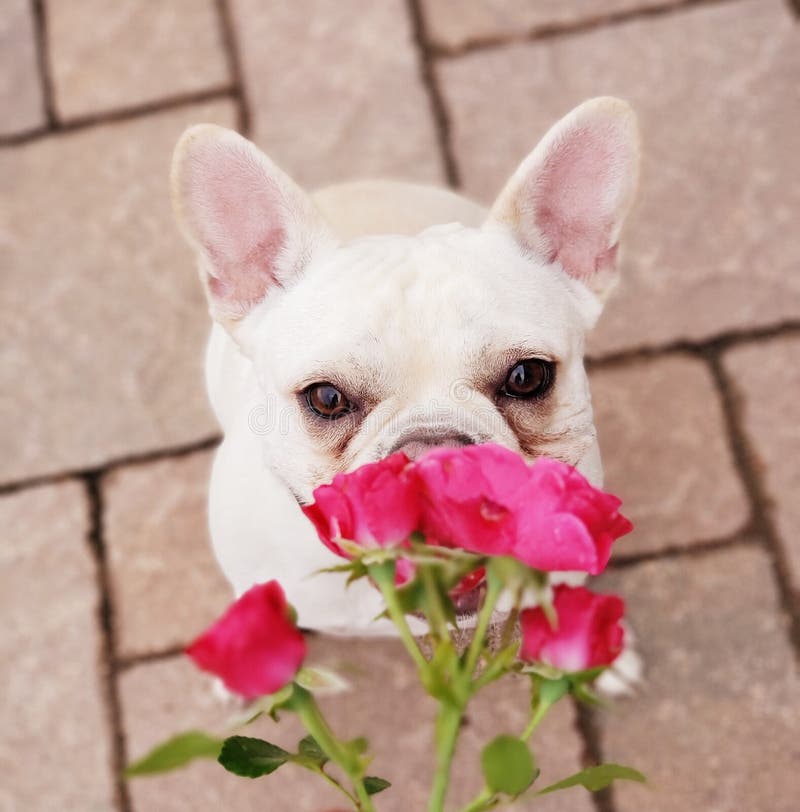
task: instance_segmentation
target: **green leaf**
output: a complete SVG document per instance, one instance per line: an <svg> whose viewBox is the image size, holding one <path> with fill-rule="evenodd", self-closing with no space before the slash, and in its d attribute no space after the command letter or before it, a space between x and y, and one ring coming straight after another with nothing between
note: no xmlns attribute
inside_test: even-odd
<svg viewBox="0 0 800 812"><path fill-rule="evenodd" d="M229 771L240 776L255 778L271 773L290 760L291 754L279 747L261 739L241 736L234 736L225 740L218 758L219 763Z"/></svg>
<svg viewBox="0 0 800 812"><path fill-rule="evenodd" d="M591 767L541 790L536 794L540 795L579 785L584 787L591 792L596 792L608 786L615 780L627 780L645 783L646 779L644 775L632 768L616 764L610 763Z"/></svg>
<svg viewBox="0 0 800 812"><path fill-rule="evenodd" d="M379 777L373 776L366 776L364 779L364 786L368 795L374 795L386 789L391 786L390 782Z"/></svg>
<svg viewBox="0 0 800 812"><path fill-rule="evenodd" d="M526 744L518 738L508 735L502 735L497 737L484 748L481 757L482 768L487 787L494 792L502 792L512 796L519 795L533 783L538 773L531 753Z"/></svg>
<svg viewBox="0 0 800 812"><path fill-rule="evenodd" d="M330 760L313 736L309 734L299 741L298 748L300 756L309 761L321 767Z"/></svg>
<svg viewBox="0 0 800 812"><path fill-rule="evenodd" d="M175 736L153 749L146 755L126 768L124 775L128 777L166 772L183 766L197 758L217 758L223 745L223 740L209 735L201 731L188 731Z"/></svg>

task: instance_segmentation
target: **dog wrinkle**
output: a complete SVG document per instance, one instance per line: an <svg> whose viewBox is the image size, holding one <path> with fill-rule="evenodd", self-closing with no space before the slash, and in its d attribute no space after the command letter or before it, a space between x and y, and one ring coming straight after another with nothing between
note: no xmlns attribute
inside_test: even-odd
<svg viewBox="0 0 800 812"><path fill-rule="evenodd" d="M593 425L589 422L554 430L528 429L514 422L509 421L509 425L516 436L525 455L534 458L546 456L573 466L577 464L588 451L595 439L596 435Z"/></svg>

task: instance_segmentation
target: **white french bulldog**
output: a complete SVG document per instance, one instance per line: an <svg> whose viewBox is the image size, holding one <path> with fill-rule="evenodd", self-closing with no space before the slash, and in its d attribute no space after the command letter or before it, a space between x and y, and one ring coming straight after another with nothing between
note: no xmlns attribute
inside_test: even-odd
<svg viewBox="0 0 800 812"><path fill-rule="evenodd" d="M585 333L593 326L616 279L617 243L638 182L639 142L635 116L627 104L611 97L586 101L555 125L514 173L489 212L452 192L413 184L376 181L338 185L309 196L250 142L231 131L210 124L191 127L177 145L172 168L172 192L177 218L197 257L214 321L206 367L209 396L225 435L214 462L210 495L211 536L217 557L237 595L262 580L279 579L304 627L340 633L386 632L372 620L382 609L379 593L362 580L345 591L341 574L310 577L317 570L341 562L322 545L298 506L311 501L314 488L335 476L402 448L411 458L434 445L498 442L532 459L545 454L577 466L592 483L602 485L602 471L583 359Z"/></svg>

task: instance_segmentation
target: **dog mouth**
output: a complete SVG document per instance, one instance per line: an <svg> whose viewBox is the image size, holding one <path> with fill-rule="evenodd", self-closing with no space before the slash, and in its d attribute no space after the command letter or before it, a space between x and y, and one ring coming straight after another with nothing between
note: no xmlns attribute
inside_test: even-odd
<svg viewBox="0 0 800 812"><path fill-rule="evenodd" d="M463 618L476 615L482 604L486 590L485 579L485 568L481 567L463 578L459 584L449 593L457 616Z"/></svg>
<svg viewBox="0 0 800 812"><path fill-rule="evenodd" d="M484 591L483 587L477 587L454 598L453 603L456 614L459 618L463 618L475 615L480 608L482 602Z"/></svg>

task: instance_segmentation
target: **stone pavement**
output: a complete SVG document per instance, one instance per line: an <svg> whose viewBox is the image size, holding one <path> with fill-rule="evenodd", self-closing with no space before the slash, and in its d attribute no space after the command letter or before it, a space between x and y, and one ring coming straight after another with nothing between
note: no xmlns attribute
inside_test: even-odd
<svg viewBox="0 0 800 812"><path fill-rule="evenodd" d="M544 771L552 778L599 758L633 763L651 777L650 788L624 786L593 799L578 789L534 807L555 812L795 812L800 806L800 539L800 4L783 0L303 0L291 4L253 0L69 0L4 0L0 23L0 260L5 337L0 348L0 494L2 580L0 802L1 812L181 812L186 809L321 810L336 801L288 769L260 782L234 779L209 762L180 775L123 783L119 769L166 734L184 726L220 725L225 714L180 654L182 645L225 606L229 594L208 550L204 506L210 456L218 437L200 381L202 348L208 324L192 262L170 218L166 179L171 148L184 126L203 120L240 128L305 185L378 175L450 184L486 202L547 127L581 99L610 93L630 99L642 119L645 161L640 198L624 243L623 284L590 343L590 369L609 488L621 495L637 528L602 581L626 595L648 673L640 694L600 713L565 706L546 725ZM375 769L407 790L385 795L386 810L420 810L422 781L430 769L429 708L393 643L313 639L314 659L340 666L374 702L348 696L331 711L345 729L370 735L381 754ZM473 787L477 744L489 730L516 729L520 715L512 693L488 696L465 733L459 768L459 795Z"/></svg>

